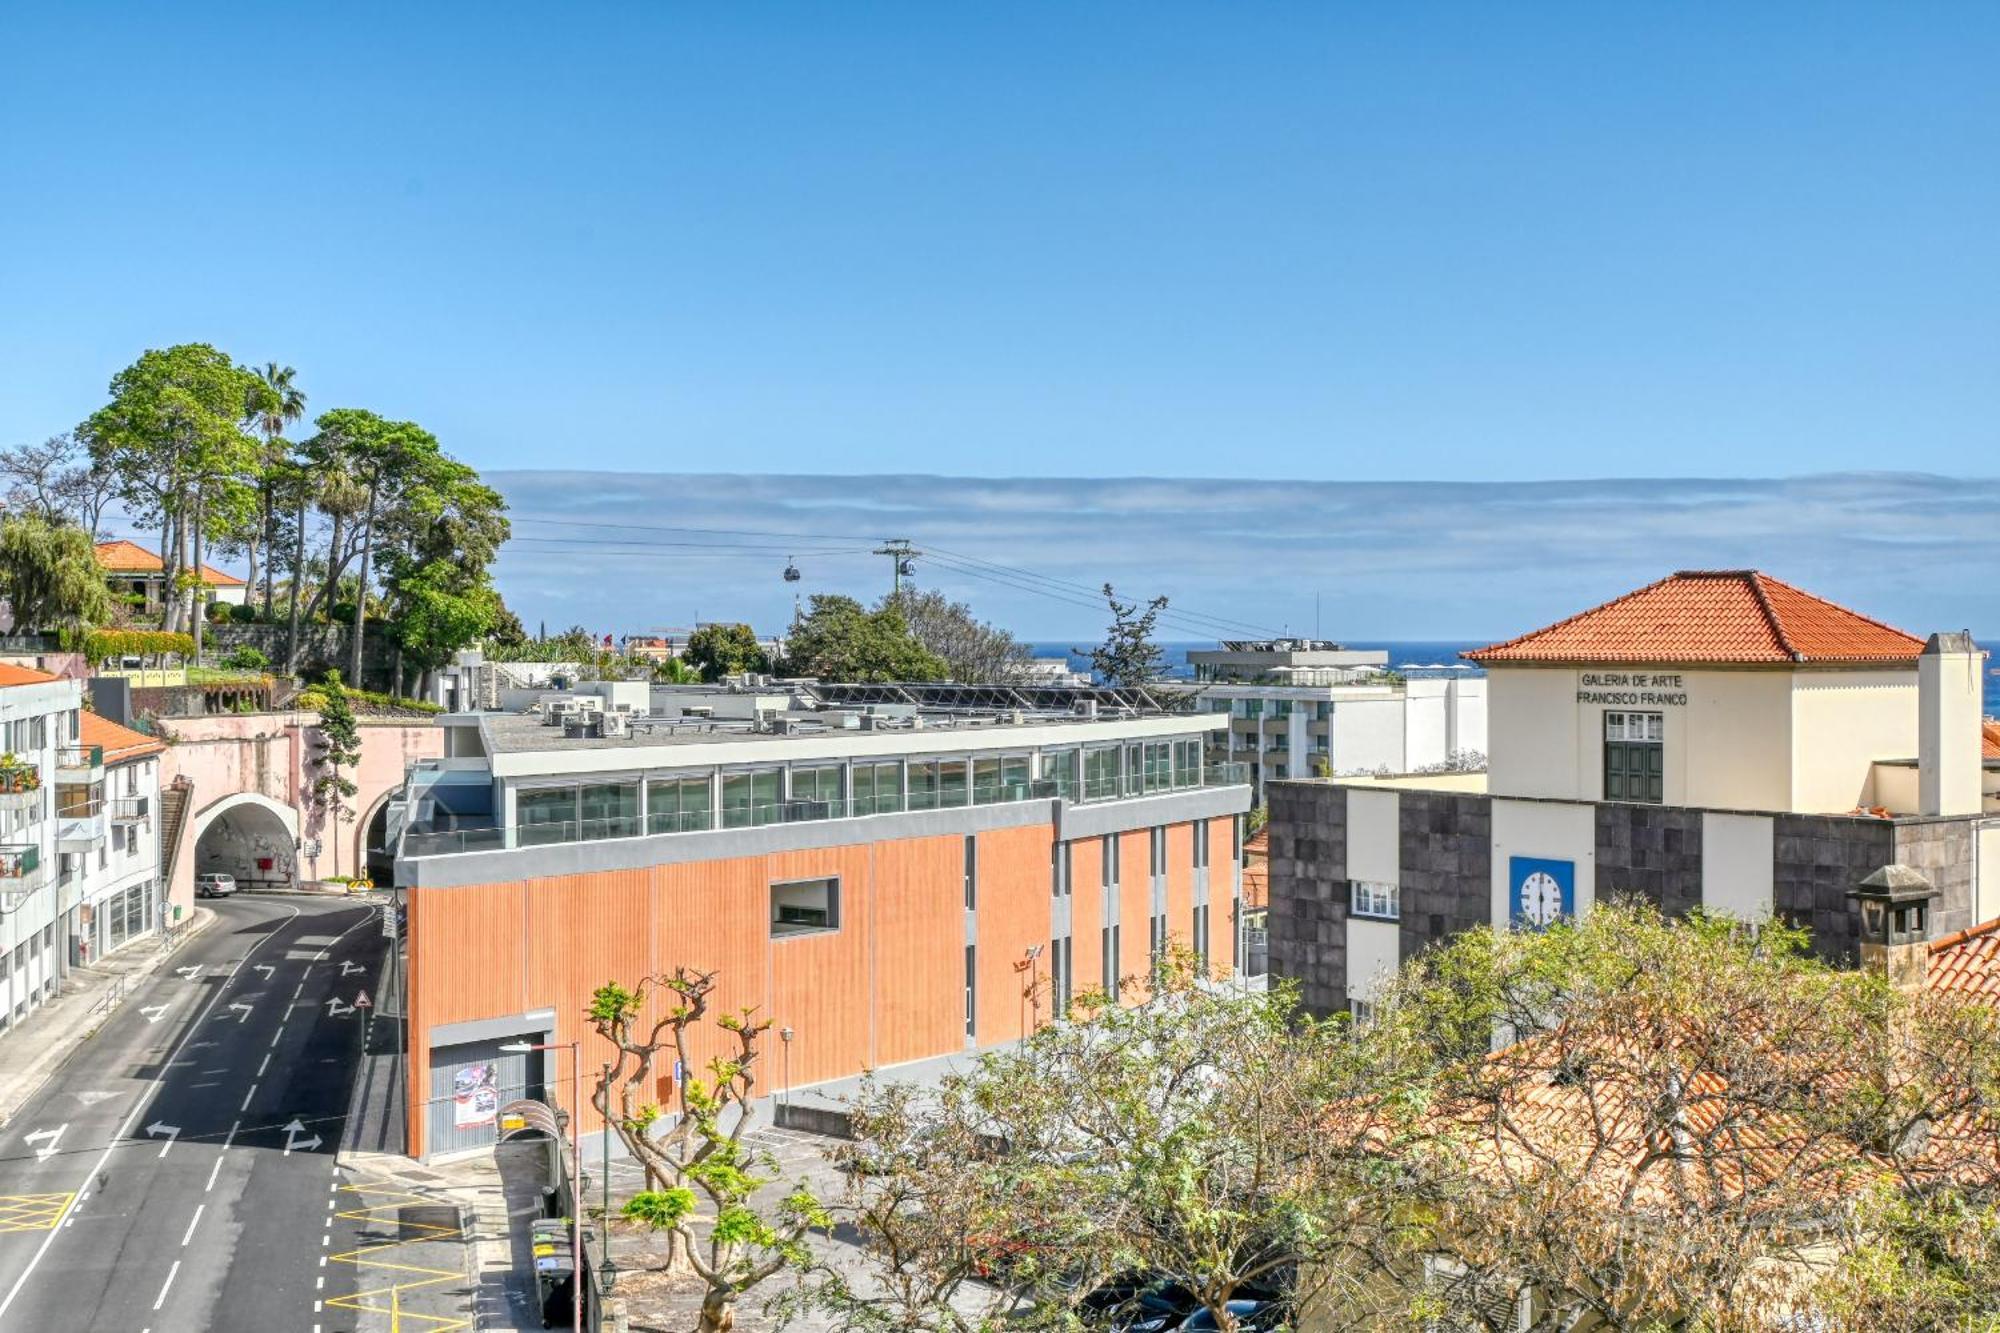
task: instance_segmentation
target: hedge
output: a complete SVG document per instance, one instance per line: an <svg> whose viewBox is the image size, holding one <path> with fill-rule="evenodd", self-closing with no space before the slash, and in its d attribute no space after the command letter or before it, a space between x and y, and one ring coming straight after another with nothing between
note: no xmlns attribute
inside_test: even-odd
<svg viewBox="0 0 2000 1333"><path fill-rule="evenodd" d="M98 665L109 659L127 656L155 656L170 654L191 657L195 650L194 640L189 633L152 630L120 630L98 629L84 635L83 652L92 665Z"/></svg>

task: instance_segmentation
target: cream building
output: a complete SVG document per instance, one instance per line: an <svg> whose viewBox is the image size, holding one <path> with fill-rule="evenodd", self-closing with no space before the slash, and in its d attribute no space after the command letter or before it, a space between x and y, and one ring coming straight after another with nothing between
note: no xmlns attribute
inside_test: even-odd
<svg viewBox="0 0 2000 1333"><path fill-rule="evenodd" d="M1847 890L1878 868L1895 862L1921 871L1939 891L1935 930L1948 933L2000 915L2000 762L1986 758L1980 702L1985 656L1963 632L1916 637L1754 571L1685 571L1546 628L1466 655L1487 670L1488 773L1276 784L1271 790L1272 972L1300 977L1316 1009L1365 1004L1378 978L1425 944L1476 925L1538 924L1619 894L1647 897L1671 912L1700 907L1752 919L1782 916L1808 925L1824 955L1852 959L1858 932Z"/></svg>

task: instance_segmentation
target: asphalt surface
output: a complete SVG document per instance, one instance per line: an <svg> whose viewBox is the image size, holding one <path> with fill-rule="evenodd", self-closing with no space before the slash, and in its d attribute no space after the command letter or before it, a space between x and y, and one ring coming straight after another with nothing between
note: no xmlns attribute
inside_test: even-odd
<svg viewBox="0 0 2000 1333"><path fill-rule="evenodd" d="M265 897L214 902L219 920L131 998L0 1133L0 1329L52 1331L353 1330L360 1316L328 1303L355 1294L358 1269L336 1257L355 1248L360 1234L334 1165L361 1037L362 1011L349 1008L363 989L374 995L383 945L374 908L334 900Z"/></svg>

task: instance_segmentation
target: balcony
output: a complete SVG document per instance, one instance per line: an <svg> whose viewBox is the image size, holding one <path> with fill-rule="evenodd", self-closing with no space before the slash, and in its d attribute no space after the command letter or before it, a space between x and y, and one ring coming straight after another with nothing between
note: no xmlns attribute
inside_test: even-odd
<svg viewBox="0 0 2000 1333"><path fill-rule="evenodd" d="M6 757L13 762L0 762L0 810L20 811L38 809L42 801L42 776L34 764L13 756Z"/></svg>
<svg viewBox="0 0 2000 1333"><path fill-rule="evenodd" d="M150 797L142 795L116 798L109 802L109 811L111 822L118 824L135 824L144 822L151 816Z"/></svg>
<svg viewBox="0 0 2000 1333"><path fill-rule="evenodd" d="M101 845L106 836L105 802L103 798L102 782L94 783L63 783L58 785L57 792L58 850L65 852L89 852Z"/></svg>
<svg viewBox="0 0 2000 1333"><path fill-rule="evenodd" d="M56 778L58 782L84 783L101 782L103 775L103 747L98 745L67 745L58 748L56 758Z"/></svg>
<svg viewBox="0 0 2000 1333"><path fill-rule="evenodd" d="M0 845L0 911L14 911L29 896L44 885L46 874L39 846L32 844Z"/></svg>
<svg viewBox="0 0 2000 1333"><path fill-rule="evenodd" d="M1204 788L1248 785L1248 765L1225 762L1178 774L1138 773L1072 784L1044 778L942 793L935 791L878 793L868 797L797 800L752 804L724 803L718 817L707 810L630 814L583 821L552 821L519 825L511 829L492 826L429 830L413 827L403 835L399 855L412 858L511 848L758 827L1059 799L1090 803L1164 795Z"/></svg>

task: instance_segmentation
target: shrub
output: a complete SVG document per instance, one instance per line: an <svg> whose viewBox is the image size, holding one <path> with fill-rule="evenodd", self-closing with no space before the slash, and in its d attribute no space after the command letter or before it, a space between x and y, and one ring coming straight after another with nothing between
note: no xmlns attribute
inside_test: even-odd
<svg viewBox="0 0 2000 1333"><path fill-rule="evenodd" d="M233 608L229 604L218 601L207 603L205 614L206 620L210 623L227 623L230 619Z"/></svg>
<svg viewBox="0 0 2000 1333"><path fill-rule="evenodd" d="M251 624L259 622L260 616L257 608L247 603L231 606L229 614L231 621L238 624Z"/></svg>
<svg viewBox="0 0 2000 1333"><path fill-rule="evenodd" d="M224 665L232 669L250 671L262 671L269 667L270 661L265 653L253 645L244 644L234 648L224 659Z"/></svg>
<svg viewBox="0 0 2000 1333"><path fill-rule="evenodd" d="M168 654L191 656L195 650L192 635L185 633L154 630L119 630L102 629L90 631L83 638L83 653L94 666L112 658L128 656L154 656Z"/></svg>

